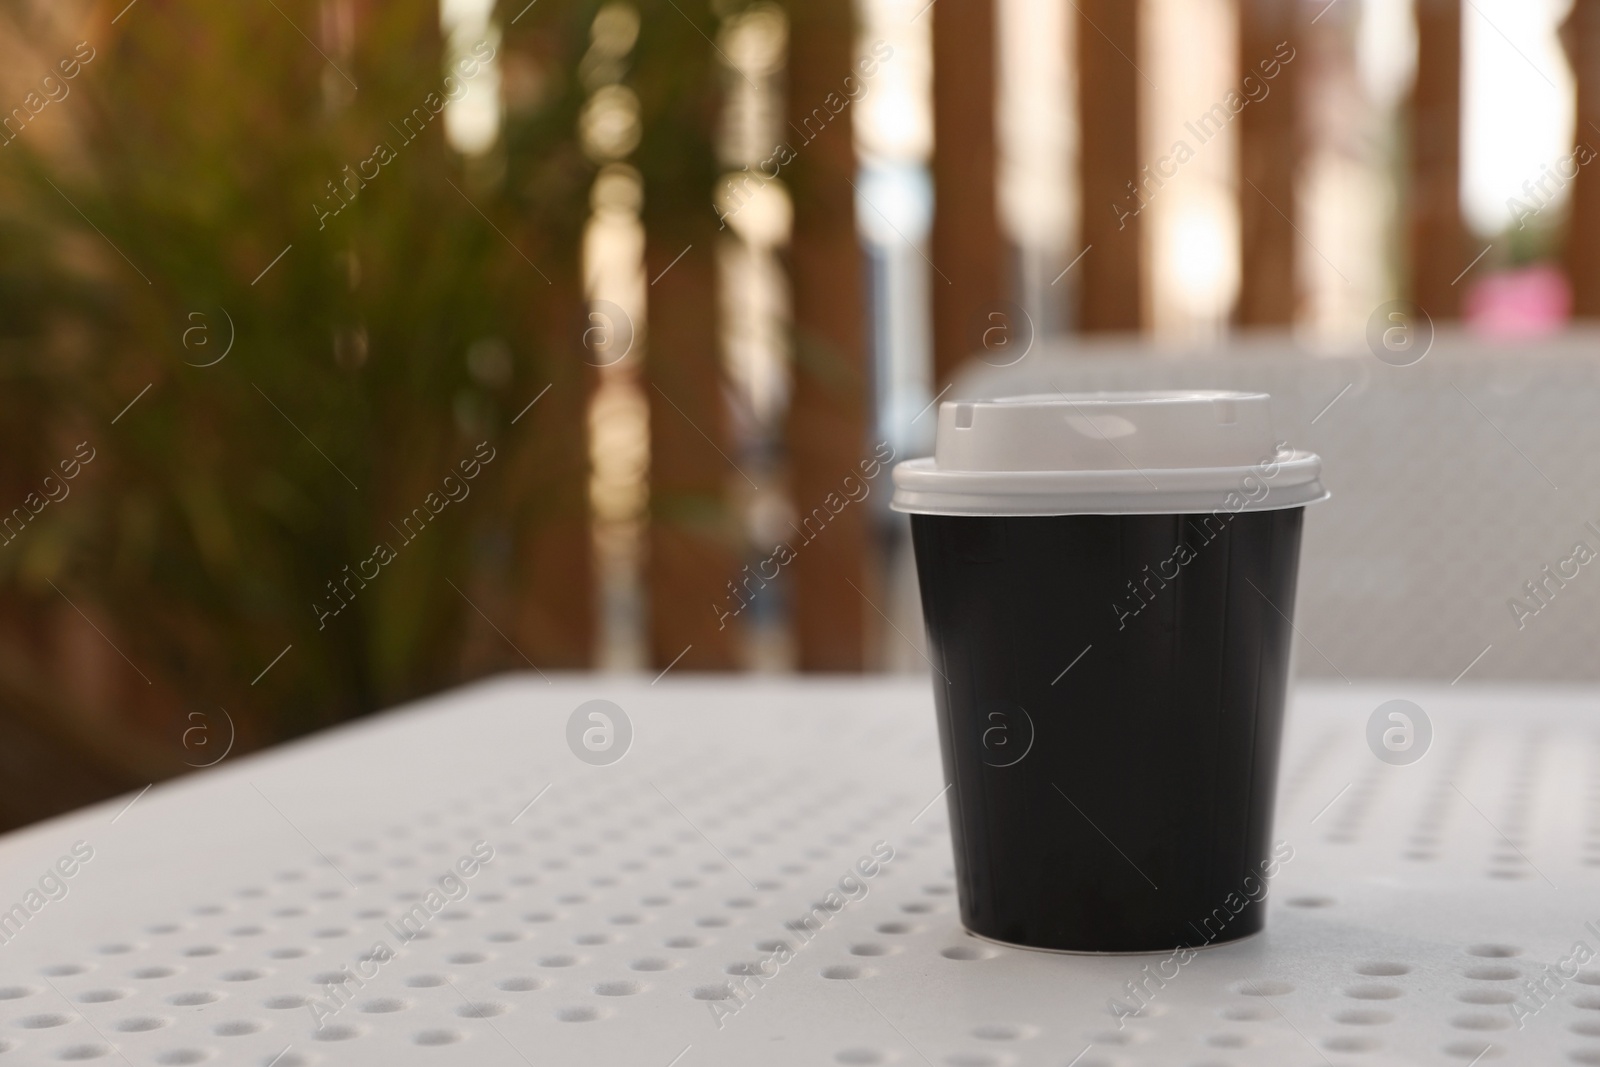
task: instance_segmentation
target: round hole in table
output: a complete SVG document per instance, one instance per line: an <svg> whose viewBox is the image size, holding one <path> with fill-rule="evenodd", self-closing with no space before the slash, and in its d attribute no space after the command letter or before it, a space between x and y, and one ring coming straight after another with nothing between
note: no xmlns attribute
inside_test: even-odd
<svg viewBox="0 0 1600 1067"><path fill-rule="evenodd" d="M1322 1046L1330 1051L1346 1053L1360 1053L1373 1051L1381 1047L1383 1043L1376 1039L1357 1035L1334 1035L1323 1040Z"/></svg>
<svg viewBox="0 0 1600 1067"><path fill-rule="evenodd" d="M450 1029L432 1029L419 1032L413 1036L413 1042L418 1045L425 1046L440 1046L460 1042L466 1036L459 1031Z"/></svg>
<svg viewBox="0 0 1600 1067"><path fill-rule="evenodd" d="M971 1035L981 1040L996 1041L1006 1041L1023 1040L1037 1036L1038 1028L1025 1024L1005 1022L998 1022L979 1025L971 1030Z"/></svg>
<svg viewBox="0 0 1600 1067"><path fill-rule="evenodd" d="M1452 1042L1443 1046L1442 1051L1452 1057L1473 1062L1497 1058L1505 1053L1502 1047L1479 1039L1473 1040Z"/></svg>
<svg viewBox="0 0 1600 1067"><path fill-rule="evenodd" d="M561 1007L554 1013L557 1020L564 1022L585 1022L594 1021L601 1018L604 1014L601 1009L585 1005Z"/></svg>
<svg viewBox="0 0 1600 1067"><path fill-rule="evenodd" d="M630 961L628 967L632 970L644 972L662 971L671 969L679 965L675 961L657 957L644 957Z"/></svg>
<svg viewBox="0 0 1600 1067"><path fill-rule="evenodd" d="M194 1048L181 1048L163 1052L156 1057L156 1063L168 1067L181 1067L205 1062L213 1057L209 1050Z"/></svg>
<svg viewBox="0 0 1600 1067"><path fill-rule="evenodd" d="M364 1028L351 1024L328 1023L313 1031L310 1036L315 1040L333 1042L352 1040L359 1037L365 1032Z"/></svg>
<svg viewBox="0 0 1600 1067"><path fill-rule="evenodd" d="M150 1016L137 1016L120 1020L114 1024L114 1029L121 1032L134 1033L143 1033L163 1028L172 1024L172 1018Z"/></svg>
<svg viewBox="0 0 1600 1067"><path fill-rule="evenodd" d="M1365 1000L1387 1000L1401 998L1404 994L1404 990L1397 986L1381 983L1362 983L1345 987L1342 991L1343 995L1352 999Z"/></svg>
<svg viewBox="0 0 1600 1067"><path fill-rule="evenodd" d="M1233 991L1239 994L1249 996L1267 997L1283 995L1293 992L1295 988L1293 984L1283 980L1266 978L1255 978L1236 983L1233 987Z"/></svg>
<svg viewBox="0 0 1600 1067"><path fill-rule="evenodd" d="M596 995L615 997L636 995L644 990L644 985L638 982L627 980L620 979L600 982L594 986L593 991Z"/></svg>
<svg viewBox="0 0 1600 1067"><path fill-rule="evenodd" d="M941 950L941 954L944 958L955 961L974 961L990 959L999 955L998 951L989 947L977 945L955 945Z"/></svg>
<svg viewBox="0 0 1600 1067"><path fill-rule="evenodd" d="M358 1011L368 1014L386 1014L400 1012L410 1007L411 1003L401 998L391 997L380 997L365 1001L356 1007Z"/></svg>
<svg viewBox="0 0 1600 1067"><path fill-rule="evenodd" d="M1463 969L1462 974L1469 979L1484 981L1510 981L1520 977L1521 973L1519 969L1512 966L1500 964L1486 964Z"/></svg>
<svg viewBox="0 0 1600 1067"><path fill-rule="evenodd" d="M1498 959L1512 958L1523 954L1523 949L1514 945L1503 943L1478 943L1466 947L1465 952L1469 955L1485 958Z"/></svg>
<svg viewBox="0 0 1600 1067"><path fill-rule="evenodd" d="M266 1028L264 1024L251 1020L230 1020L217 1024L211 1031L218 1036L243 1036L259 1032Z"/></svg>

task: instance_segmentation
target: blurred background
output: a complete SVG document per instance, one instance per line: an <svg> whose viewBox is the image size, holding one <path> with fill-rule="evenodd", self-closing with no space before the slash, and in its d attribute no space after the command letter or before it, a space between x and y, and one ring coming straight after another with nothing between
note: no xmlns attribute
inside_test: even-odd
<svg viewBox="0 0 1600 1067"><path fill-rule="evenodd" d="M1571 680L1599 678L1600 578L1585 579L1574 545L1600 549L1600 344L1600 167L1600 2L1592 0L493 0L6 0L0 8L0 826L16 825L499 671L925 671L906 527L888 508L890 461L930 450L936 401L1027 390L1204 386L1268 388L1285 439L1323 453L1335 499L1309 515L1299 612L1302 675Z"/></svg>

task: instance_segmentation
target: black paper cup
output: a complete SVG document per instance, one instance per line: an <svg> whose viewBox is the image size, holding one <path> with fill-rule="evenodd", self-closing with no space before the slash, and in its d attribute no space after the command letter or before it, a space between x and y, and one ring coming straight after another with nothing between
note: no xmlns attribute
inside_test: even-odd
<svg viewBox="0 0 1600 1067"><path fill-rule="evenodd" d="M1267 398L1259 393L1112 394L950 403L941 408L939 456L897 468L895 507L910 512L934 683L963 924L982 938L1034 948L1082 952L1154 952L1233 941L1262 929L1269 880L1292 852L1273 845L1271 830L1304 504L1324 497L1316 456L1286 451L1271 437ZM1179 467L1186 457L1203 457L1207 467Z"/></svg>

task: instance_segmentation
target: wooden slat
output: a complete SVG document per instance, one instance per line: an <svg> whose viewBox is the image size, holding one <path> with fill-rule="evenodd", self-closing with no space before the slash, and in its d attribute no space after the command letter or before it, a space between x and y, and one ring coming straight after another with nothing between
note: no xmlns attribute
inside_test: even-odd
<svg viewBox="0 0 1600 1067"><path fill-rule="evenodd" d="M998 208L996 109L996 14L994 0L943 0L929 10L932 19L934 152L932 162L935 202L929 255L937 271L930 280L932 292L934 371L938 389L950 381L957 367L973 353L975 335L982 337L982 328L974 329L989 313L1005 314L999 307L1008 294L1007 264ZM999 323L1013 331L1022 324Z"/></svg>
<svg viewBox="0 0 1600 1067"><path fill-rule="evenodd" d="M734 449L728 430L716 326L715 274L712 256L714 224L691 234L677 228L658 227L647 239L646 268L652 278L665 273L650 291L649 345L646 362L650 410L650 528L648 546L649 645L652 664L663 669L688 648L678 667L696 669L737 667L736 620L723 621L715 607L727 604L727 585L740 570L727 491L728 478L741 476L730 465ZM693 245L674 266L671 261Z"/></svg>
<svg viewBox="0 0 1600 1067"><path fill-rule="evenodd" d="M514 650L489 627L480 635L500 666L524 669L523 653L541 668L583 668L595 663L598 628L598 583L589 504L588 411L598 379L582 340L587 323L581 271L581 242L592 168L575 165L579 155L575 128L562 146L571 160L558 184L549 180L549 151L533 150L519 130L507 136L504 188L521 224L514 248L507 246L506 274L516 282L504 311L512 335L538 344L542 358L534 375L518 376L516 398L508 406L517 422L504 437L511 484L522 489L505 502L511 545L510 560L490 559L477 578L476 603L503 603ZM588 41L586 20L591 4L568 12L529 12L506 30L501 47L503 67L552 71L542 99L542 115L572 113L584 91L574 68ZM503 25L523 10L518 4L500 7ZM543 277L525 269L524 254L537 257ZM508 124L523 123L535 116L520 112L507 117ZM524 200L530 187L539 189L537 197Z"/></svg>
<svg viewBox="0 0 1600 1067"><path fill-rule="evenodd" d="M1461 98L1462 10L1460 0L1415 0L1419 60L1411 104L1411 181L1407 196L1409 220L1410 296L1434 321L1458 317L1461 288L1453 283L1467 263L1459 197Z"/></svg>
<svg viewBox="0 0 1600 1067"><path fill-rule="evenodd" d="M1308 60L1306 39L1297 30L1296 14L1303 5L1295 0L1240 0L1238 24L1239 77L1267 87L1267 96L1250 102L1238 115L1239 203L1241 247L1240 289L1234 319L1241 326L1289 325L1293 321L1298 295L1295 221L1299 214L1295 189L1296 175L1303 156L1298 84ZM1293 59L1285 65L1281 46L1286 45ZM1270 70L1276 74L1268 80L1263 76Z"/></svg>
<svg viewBox="0 0 1600 1067"><path fill-rule="evenodd" d="M1139 5L1128 0L1077 0L1075 28L1080 139L1080 224L1083 243L1091 247L1077 268L1079 287L1078 327L1084 331L1135 330L1142 324L1145 281L1139 204L1127 183L1139 180L1139 98L1147 86L1138 70Z"/></svg>
<svg viewBox="0 0 1600 1067"><path fill-rule="evenodd" d="M650 504L646 587L649 600L649 655L657 669L728 669L738 666L737 619L723 619L716 608L728 603L728 584L739 574L738 527L729 499L729 480L745 477L738 466L725 399L716 290L715 251L719 233L711 196L717 173L713 149L719 78L713 44L718 24L707 3L659 1L644 4L633 81L642 105L643 138L634 157L644 177L645 271L649 280L645 367L650 426Z"/></svg>
<svg viewBox="0 0 1600 1067"><path fill-rule="evenodd" d="M1590 162L1582 164L1572 182L1570 208L1563 261L1572 290L1574 317L1600 318L1600 176L1593 165L1595 153L1600 152L1600 0L1576 0L1561 32L1577 82L1576 119L1576 142L1589 150L1574 161L1580 164L1586 155Z"/></svg>
<svg viewBox="0 0 1600 1067"><path fill-rule="evenodd" d="M805 670L860 670L867 664L869 620L877 617L867 598L877 600L876 570L869 558L869 516L866 506L851 503L834 516L828 509L829 494L841 494L841 483L870 452L867 444L869 379L862 258L855 225L851 107L833 111L844 78L854 72L852 0L794 0L786 6L790 17L786 131L797 157L788 172L795 207L790 262L794 320L793 381L787 434L793 502L802 523L819 507L831 516L809 542L798 530L793 541L794 614L799 666Z"/></svg>
<svg viewBox="0 0 1600 1067"><path fill-rule="evenodd" d="M587 445L587 413L598 380L595 370L583 360L588 353L581 341L586 322L577 244L557 241L549 258L551 283L529 306L544 322L527 322L530 332L544 326L549 390L520 418L513 432L526 426L531 446L519 451L530 492L512 527L513 551L510 566L513 640L541 668L581 668L594 665L598 630L598 585L588 494L590 472ZM531 380L525 395L531 400L545 385ZM507 662L521 669L520 656Z"/></svg>

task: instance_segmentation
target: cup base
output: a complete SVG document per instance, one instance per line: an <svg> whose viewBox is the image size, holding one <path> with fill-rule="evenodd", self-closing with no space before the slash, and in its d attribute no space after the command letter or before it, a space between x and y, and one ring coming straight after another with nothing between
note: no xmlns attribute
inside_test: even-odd
<svg viewBox="0 0 1600 1067"><path fill-rule="evenodd" d="M1176 946L1154 949L1114 950L1082 950L1046 947L1007 941L979 933L963 925L964 932L980 940L1004 947L1046 954L1074 956L1099 957L1167 956L1185 947L1192 951L1199 952L1237 944L1259 936L1264 930L1260 929L1225 940L1217 940L1196 946Z"/></svg>

